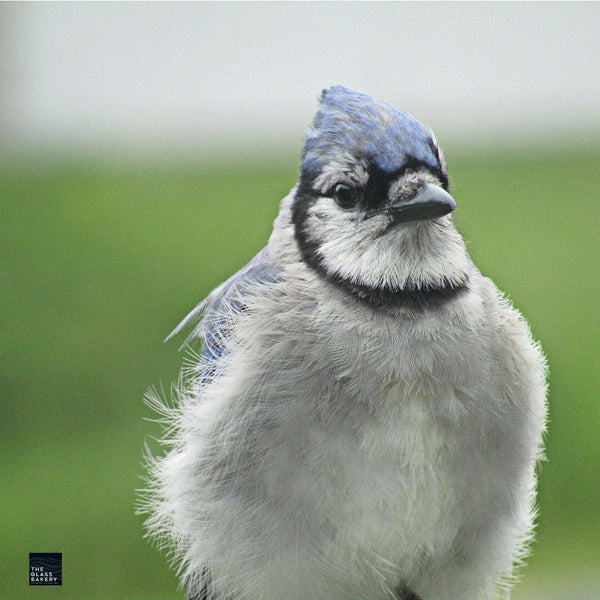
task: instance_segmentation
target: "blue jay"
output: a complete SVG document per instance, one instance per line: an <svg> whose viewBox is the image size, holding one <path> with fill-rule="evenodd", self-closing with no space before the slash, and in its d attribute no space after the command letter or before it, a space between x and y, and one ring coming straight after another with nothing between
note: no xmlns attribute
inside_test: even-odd
<svg viewBox="0 0 600 600"><path fill-rule="evenodd" d="M472 262L450 214L455 208L444 160L433 133L407 113L371 97L337 85L324 91L303 151L299 181L283 201L267 246L244 268L211 293L175 330L188 329L192 356L176 389L177 400L168 409L170 445L167 455L150 460L149 532L171 550L191 600L476 600L507 596L514 570L528 551L535 512L536 463L541 457L546 415L546 365L524 319Z"/></svg>

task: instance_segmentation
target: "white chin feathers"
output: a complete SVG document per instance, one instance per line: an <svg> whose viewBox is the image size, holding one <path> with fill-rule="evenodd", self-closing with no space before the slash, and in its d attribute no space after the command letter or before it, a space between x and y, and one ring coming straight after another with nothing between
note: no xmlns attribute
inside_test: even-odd
<svg viewBox="0 0 600 600"><path fill-rule="evenodd" d="M309 211L305 231L316 250L321 267L329 274L357 284L373 288L410 289L459 285L465 282L472 266L462 238L454 226L450 215L438 219L400 224L389 227L390 219L385 213L368 218L354 212L343 212L322 197Z"/></svg>

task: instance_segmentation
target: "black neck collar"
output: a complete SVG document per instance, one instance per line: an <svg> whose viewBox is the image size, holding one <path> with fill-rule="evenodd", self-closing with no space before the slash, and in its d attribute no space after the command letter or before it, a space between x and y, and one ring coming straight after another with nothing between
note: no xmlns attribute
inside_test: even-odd
<svg viewBox="0 0 600 600"><path fill-rule="evenodd" d="M359 301L376 308L405 308L420 311L436 308L468 291L469 287L467 280L459 283L455 283L445 280L439 285L409 286L405 288L395 288L387 286L375 288L364 284L360 284L344 278L338 275L332 275L325 272L321 266L316 270L331 283L342 289Z"/></svg>

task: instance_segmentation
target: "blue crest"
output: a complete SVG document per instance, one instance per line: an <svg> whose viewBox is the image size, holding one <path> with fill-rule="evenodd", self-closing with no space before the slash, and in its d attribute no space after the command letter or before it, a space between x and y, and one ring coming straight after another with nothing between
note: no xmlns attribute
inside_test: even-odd
<svg viewBox="0 0 600 600"><path fill-rule="evenodd" d="M365 159L383 171L390 172L400 169L408 164L420 163L436 171L441 167L439 153L431 131L406 112L370 96L356 92L341 86L335 86L323 91L319 109L315 116L312 127L307 133L302 166L303 171L318 173L330 160L344 156L350 156L356 159Z"/></svg>

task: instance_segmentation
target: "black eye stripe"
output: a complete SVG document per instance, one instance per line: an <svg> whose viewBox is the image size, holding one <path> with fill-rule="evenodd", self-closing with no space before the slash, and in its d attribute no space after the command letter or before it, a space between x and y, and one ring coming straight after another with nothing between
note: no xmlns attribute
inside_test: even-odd
<svg viewBox="0 0 600 600"><path fill-rule="evenodd" d="M436 177L439 181L442 188L448 191L449 187L448 174L440 167L430 165L411 156L407 156L404 164L399 168L392 171L383 170L372 162L367 170L368 178L364 185L354 184L346 180L337 182L325 191L317 189L313 189L315 195L335 198L337 186L343 185L354 190L359 196L358 201L367 208L372 208L383 198L387 197L391 184L395 181L409 172L427 172Z"/></svg>

